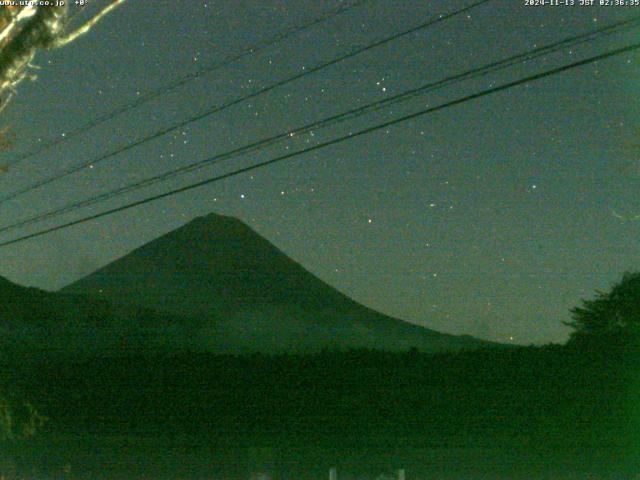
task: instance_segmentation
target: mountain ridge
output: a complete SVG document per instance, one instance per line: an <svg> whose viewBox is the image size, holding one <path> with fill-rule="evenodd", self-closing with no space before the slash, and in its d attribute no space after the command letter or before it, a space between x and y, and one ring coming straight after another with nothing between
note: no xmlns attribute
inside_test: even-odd
<svg viewBox="0 0 640 480"><path fill-rule="evenodd" d="M187 332L176 331L175 326L183 321L171 315L140 307L114 305L102 299L77 294L65 295L32 287L24 287L0 276L0 296L3 300L0 304L0 361L12 357L36 359L71 359L80 360L96 356L124 356L146 352L156 353L183 351L187 349Z"/></svg>
<svg viewBox="0 0 640 480"><path fill-rule="evenodd" d="M287 351L301 348L315 350L328 347L398 349L416 348L432 351L475 347L491 343L468 336L459 336L442 333L388 316L362 305L315 276L237 218L214 214L199 217L137 248L66 287L60 292L94 295L116 303L129 303L191 318L202 332L203 339L218 337L217 345L224 344L232 350L235 343L250 350Z"/></svg>

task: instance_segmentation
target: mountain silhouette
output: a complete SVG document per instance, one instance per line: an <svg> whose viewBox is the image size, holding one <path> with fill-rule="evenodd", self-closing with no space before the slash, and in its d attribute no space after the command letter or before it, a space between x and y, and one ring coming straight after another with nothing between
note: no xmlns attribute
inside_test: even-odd
<svg viewBox="0 0 640 480"><path fill-rule="evenodd" d="M104 300L81 295L68 295L20 286L0 276L0 361L13 356L26 357L34 359L62 359L67 358L80 359L95 356L120 356L146 352L172 352L185 350L190 333L181 325L184 321L166 313L161 313L135 306L114 305Z"/></svg>
<svg viewBox="0 0 640 480"><path fill-rule="evenodd" d="M136 305L188 318L189 328L197 332L192 340L195 349L229 352L262 351L316 351L323 348L374 348L397 350L414 347L426 351L436 351L475 347L485 343L472 337L443 334L387 316L359 304L310 273L238 219L213 213L196 219L142 246L91 274L64 288L62 292L89 295L121 305Z"/></svg>

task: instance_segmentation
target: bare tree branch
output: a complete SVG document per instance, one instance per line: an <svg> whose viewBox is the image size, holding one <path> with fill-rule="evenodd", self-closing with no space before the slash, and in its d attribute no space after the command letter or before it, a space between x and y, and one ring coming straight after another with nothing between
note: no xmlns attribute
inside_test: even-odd
<svg viewBox="0 0 640 480"><path fill-rule="evenodd" d="M0 7L0 113L2 113L16 93L17 86L26 79L36 80L36 76L32 71L37 68L31 64L38 51L56 49L71 43L88 32L106 15L122 4L126 0L113 0L110 4L102 9L95 15L81 26L69 33L65 32L71 21L67 4L58 6L36 6L32 4ZM11 149L14 139L7 126L0 128L0 152ZM0 175L6 173L9 168L5 165L0 165Z"/></svg>
<svg viewBox="0 0 640 480"><path fill-rule="evenodd" d="M126 0L114 0L110 5L104 8L90 19L86 23L69 34L55 40L54 43L53 48L58 48L66 45L74 41L79 37L89 32L93 27L96 24L105 16L124 2Z"/></svg>
<svg viewBox="0 0 640 480"><path fill-rule="evenodd" d="M68 44L90 31L103 17L123 3L126 0L114 0L111 4L105 7L83 25L70 33L66 33L66 27L69 21L67 6L32 6L7 8L0 12L0 109L5 107L18 85L27 78L35 79L35 75L29 73L32 61L38 50L45 50L59 48Z"/></svg>

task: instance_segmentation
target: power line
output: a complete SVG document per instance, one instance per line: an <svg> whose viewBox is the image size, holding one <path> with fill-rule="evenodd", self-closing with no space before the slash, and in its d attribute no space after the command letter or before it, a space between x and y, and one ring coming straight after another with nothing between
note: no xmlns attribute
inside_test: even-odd
<svg viewBox="0 0 640 480"><path fill-rule="evenodd" d="M20 242L103 217L171 196L251 171L268 166L314 151L347 141L397 124L496 93L579 67L619 55L640 49L640 43L635 43L572 63L513 81L447 102L438 106L425 109L370 127L334 139L299 151L287 154L265 161L216 176L159 194L72 221L0 243L0 247L6 246Z"/></svg>
<svg viewBox="0 0 640 480"><path fill-rule="evenodd" d="M337 7L324 13L319 17L295 27L286 29L270 38L257 42L238 53L232 54L221 60L198 70L147 94L108 113L83 124L66 133L64 137L58 137L34 149L19 156L15 159L5 164L7 169L27 159L42 153L104 123L109 121L154 99L167 94L188 83L205 75L226 67L250 55L257 53L293 36L310 29L317 25L333 18L365 3L370 0L357 0L350 4Z"/></svg>
<svg viewBox="0 0 640 480"><path fill-rule="evenodd" d="M319 64L303 72L271 84L245 96L238 97L219 106L215 106L200 114L151 134L127 145L113 150L93 160L84 162L54 175L40 180L24 188L0 198L0 204L41 187L78 172L112 157L186 126L197 121L250 99L254 98L282 86L312 74L350 58L408 35L471 10L493 0L480 0L450 13L437 15L430 20L404 31L366 45L328 61Z"/></svg>
<svg viewBox="0 0 640 480"><path fill-rule="evenodd" d="M162 182L180 175L190 172L267 147L284 139L346 121L383 108L398 103L452 84L498 71L519 63L527 62L539 57L598 38L601 35L607 35L640 26L640 15L632 18L614 23L585 33L563 39L557 42L531 50L439 80L345 112L322 119L290 131L283 132L265 139L174 169L132 183L81 201L71 203L0 228L0 233L37 223L85 207L96 204L127 193Z"/></svg>

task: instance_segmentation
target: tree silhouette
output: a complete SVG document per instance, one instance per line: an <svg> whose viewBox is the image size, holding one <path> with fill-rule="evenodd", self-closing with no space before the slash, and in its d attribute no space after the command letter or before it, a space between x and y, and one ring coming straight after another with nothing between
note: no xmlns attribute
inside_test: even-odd
<svg viewBox="0 0 640 480"><path fill-rule="evenodd" d="M7 106L14 95L19 84L25 80L35 80L34 69L38 68L31 63L39 51L56 49L67 45L91 30L107 13L122 4L125 0L111 0L109 4L101 9L91 18L78 27L73 25L74 15L70 15L69 2L60 2L56 5L41 5L37 2L18 2L0 7L0 113ZM6 443L32 436L42 427L44 419L30 403L17 398L11 387L7 388L3 387L0 391L0 443L5 450ZM15 140L9 126L0 126L0 152L10 150ZM0 164L0 174L6 173L9 167Z"/></svg>
<svg viewBox="0 0 640 480"><path fill-rule="evenodd" d="M638 348L640 341L640 272L629 272L624 274L621 280L611 288L609 292L597 292L595 299L591 300L583 300L583 305L572 310L573 321L564 323L574 328L569 343L576 345L633 348Z"/></svg>

